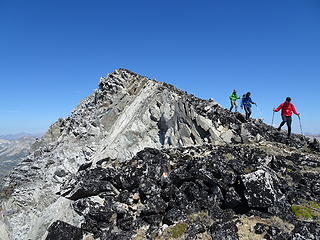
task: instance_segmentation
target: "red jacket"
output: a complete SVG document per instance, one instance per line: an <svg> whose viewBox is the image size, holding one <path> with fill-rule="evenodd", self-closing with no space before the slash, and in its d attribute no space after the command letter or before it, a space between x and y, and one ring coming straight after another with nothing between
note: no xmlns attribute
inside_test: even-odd
<svg viewBox="0 0 320 240"><path fill-rule="evenodd" d="M297 116L298 114L293 104L289 102L285 102L281 104L280 103L279 107L274 110L276 112L278 112L281 108L282 110L281 115L288 116L292 116L292 112L296 114Z"/></svg>

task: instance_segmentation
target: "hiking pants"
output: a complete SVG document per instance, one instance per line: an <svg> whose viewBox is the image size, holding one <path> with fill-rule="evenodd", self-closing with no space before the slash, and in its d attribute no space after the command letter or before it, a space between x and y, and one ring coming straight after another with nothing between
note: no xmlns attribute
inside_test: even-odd
<svg viewBox="0 0 320 240"><path fill-rule="evenodd" d="M286 116L282 115L282 121L279 127L278 126L278 130L280 130L282 126L286 123L288 128L288 136L292 135L291 134L291 130L292 118L291 116Z"/></svg>
<svg viewBox="0 0 320 240"><path fill-rule="evenodd" d="M244 108L246 115L246 116L247 121L250 117L252 112L251 110L251 106L245 105L244 104Z"/></svg>
<svg viewBox="0 0 320 240"><path fill-rule="evenodd" d="M235 107L236 113L238 110L237 101L235 100L231 100L231 104L230 111L232 111L233 107L234 105Z"/></svg>

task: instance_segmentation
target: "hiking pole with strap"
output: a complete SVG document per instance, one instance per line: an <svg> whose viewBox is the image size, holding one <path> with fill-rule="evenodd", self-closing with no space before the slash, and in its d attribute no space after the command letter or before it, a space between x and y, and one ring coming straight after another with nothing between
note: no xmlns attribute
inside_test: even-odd
<svg viewBox="0 0 320 240"><path fill-rule="evenodd" d="M298 115L300 127L301 133L301 135L303 135L302 126L301 122L300 115Z"/></svg>
<svg viewBox="0 0 320 240"><path fill-rule="evenodd" d="M272 120L272 124L271 125L273 128L274 118L274 113L275 113L273 108Z"/></svg>

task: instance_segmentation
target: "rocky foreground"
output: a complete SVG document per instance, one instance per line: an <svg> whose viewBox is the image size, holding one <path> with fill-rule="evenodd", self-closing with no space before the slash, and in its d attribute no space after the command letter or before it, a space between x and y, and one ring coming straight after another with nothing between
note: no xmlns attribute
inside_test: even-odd
<svg viewBox="0 0 320 240"><path fill-rule="evenodd" d="M72 226L60 221L53 223L50 227L47 239L68 239L59 237L68 235L69 239L80 239L84 236L92 236L92 239L282 239L320 239L320 206L319 202L320 192L320 178L319 174L320 160L319 155L299 151L279 144L262 143L246 145L220 146L204 145L197 147L178 148L166 150L145 149L127 163L120 163L115 160L105 159L95 168L90 169L86 166L82 166L77 174L66 183L59 194L73 201L72 205L77 213L84 217L84 222L78 227Z"/></svg>
<svg viewBox="0 0 320 240"><path fill-rule="evenodd" d="M320 239L320 166L320 142L295 134L289 141L284 132L280 132L259 120L246 121L241 113L230 113L215 102L197 98L170 85L152 80L124 69L119 69L100 80L98 89L80 103L68 118L59 120L53 124L43 138L33 145L33 152L8 176L2 196L0 215L0 235L4 240L49 239L101 239L231 239Z"/></svg>

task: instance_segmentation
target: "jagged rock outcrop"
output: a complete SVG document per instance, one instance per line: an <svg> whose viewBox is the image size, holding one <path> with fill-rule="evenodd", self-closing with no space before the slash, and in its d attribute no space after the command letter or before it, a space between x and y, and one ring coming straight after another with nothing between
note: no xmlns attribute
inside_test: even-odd
<svg viewBox="0 0 320 240"><path fill-rule="evenodd" d="M137 239L178 236L193 240L197 236L219 239L238 239L247 229L241 225L252 223L250 216L257 216L256 224L266 224L255 228L271 239L277 236L304 236L316 234L320 227L315 223L306 224L295 219L289 207L302 201L319 201L320 182L317 177L319 143L295 134L289 142L284 134L258 120L246 121L241 113L230 113L215 102L199 99L170 85L152 80L124 69L119 69L100 80L98 89L80 103L68 118L59 120L53 124L43 138L33 145L32 152L10 175L6 183L0 215L0 234L5 239L53 239L64 231L76 240L82 236L103 239ZM272 217L284 222L284 226L274 226L269 222ZM307 176L308 181L300 183L296 180ZM287 159L293 165L287 166ZM310 151L309 155L300 151ZM305 166L305 173L300 166Z"/></svg>

